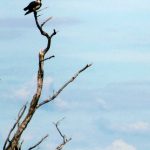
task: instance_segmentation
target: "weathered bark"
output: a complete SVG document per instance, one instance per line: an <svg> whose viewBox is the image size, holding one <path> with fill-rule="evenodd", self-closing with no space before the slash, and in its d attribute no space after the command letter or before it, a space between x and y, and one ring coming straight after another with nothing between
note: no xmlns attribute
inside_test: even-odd
<svg viewBox="0 0 150 150"><path fill-rule="evenodd" d="M39 99L41 95L43 84L44 72L43 68L44 64L44 61L41 61L45 58L44 57L42 50L39 55L39 67L37 79L37 90L33 97L31 102L30 105L28 112L26 116L22 122L19 126L18 129L12 139L10 143L6 149L7 150L16 150L16 147L18 147L19 143L18 143L23 132L26 128L28 124L32 118L36 110L36 107L38 103Z"/></svg>

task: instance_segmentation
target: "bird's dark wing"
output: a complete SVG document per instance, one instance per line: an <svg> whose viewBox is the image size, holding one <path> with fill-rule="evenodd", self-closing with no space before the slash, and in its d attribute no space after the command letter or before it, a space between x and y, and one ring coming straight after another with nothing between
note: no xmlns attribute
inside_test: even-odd
<svg viewBox="0 0 150 150"><path fill-rule="evenodd" d="M33 9L33 8L37 6L39 4L35 1L34 1L30 3L29 4L28 6L24 8L24 11Z"/></svg>

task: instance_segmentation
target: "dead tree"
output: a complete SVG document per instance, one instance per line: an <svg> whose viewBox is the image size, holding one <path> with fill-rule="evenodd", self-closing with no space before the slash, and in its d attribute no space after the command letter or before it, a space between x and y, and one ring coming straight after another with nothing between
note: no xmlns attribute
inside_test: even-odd
<svg viewBox="0 0 150 150"><path fill-rule="evenodd" d="M78 75L84 71L92 65L90 64L88 64L82 68L73 76L61 87L48 98L44 100L41 102L39 102L39 100L41 96L43 86L44 74L44 62L49 59L53 58L55 56L52 56L46 57L47 52L50 50L51 45L51 41L53 37L57 34L57 31L54 29L52 33L50 34L46 32L43 28L46 23L51 19L51 17L45 20L44 22L40 23L39 22L39 16L37 11L34 11L33 13L36 26L40 32L42 36L43 36L47 39L47 43L46 47L39 52L39 60L37 76L37 84L36 91L32 98L29 106L26 104L22 107L18 114L18 117L16 121L12 127L5 141L3 148L3 150L21 150L21 147L23 142L20 141L23 133L26 129L37 109L38 109L42 106L54 100L66 87L78 77ZM72 139L67 139L66 136L64 136L58 127L59 121L56 123L55 124L56 128L60 135L63 139L63 141L60 145L56 147L56 150L61 150L65 144L71 140ZM44 137L38 142L33 146L28 149L29 150L36 148L39 144L41 144L44 139L47 138L48 135L47 135ZM25 114L26 111L26 116Z"/></svg>

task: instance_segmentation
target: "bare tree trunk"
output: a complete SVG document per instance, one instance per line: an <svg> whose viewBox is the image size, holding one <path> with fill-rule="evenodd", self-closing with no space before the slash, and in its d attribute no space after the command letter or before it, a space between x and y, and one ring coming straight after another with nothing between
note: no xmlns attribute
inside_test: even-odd
<svg viewBox="0 0 150 150"><path fill-rule="evenodd" d="M6 149L7 150L14 150L17 148L15 147L19 145L19 143L18 143L23 132L26 128L28 124L32 118L36 110L36 107L38 103L39 99L41 95L43 84L44 72L43 68L44 64L44 61L41 61L44 59L44 55L42 50L39 54L39 67L37 79L37 90L33 97L31 102L30 105L28 112L26 116L22 122L19 126L18 129L15 134L10 143Z"/></svg>
<svg viewBox="0 0 150 150"><path fill-rule="evenodd" d="M47 47L43 50L40 51L39 56L39 63L37 79L37 88L36 92L33 97L31 101L29 109L27 114L22 122L19 126L11 141L9 143L6 149L7 150L16 150L19 146L19 141L23 132L26 128L32 118L34 114L37 109L38 102L40 98L42 90L43 84L44 75L44 71L43 66L44 68L44 62L43 60L45 59L45 55L48 51L50 49L51 39L56 33L55 29L53 33L50 37L46 32L45 33L40 25L39 26L37 12L34 12L34 16L36 23L36 24L40 31L42 35L46 36L48 40L47 45Z"/></svg>
<svg viewBox="0 0 150 150"><path fill-rule="evenodd" d="M19 143L23 132L24 132L32 118L37 109L43 105L53 100L62 92L65 87L76 79L79 74L91 66L91 64L89 64L84 67L80 70L57 91L52 96L45 100L40 103L39 102L40 97L42 92L43 83L44 75L44 62L49 59L53 58L55 56L51 56L47 58L45 58L45 56L50 48L51 44L51 40L53 36L57 33L54 28L52 35L50 35L46 32L43 29L44 24L51 19L51 17L47 19L40 25L38 21L38 16L36 10L34 13L34 17L36 25L39 30L41 34L47 38L47 44L46 48L40 51L39 54L39 61L37 79L37 87L36 92L33 97L30 103L30 105L27 113L23 119L23 117L25 111L27 106L25 105L18 115L18 118L14 125L10 131L6 140L3 147L3 150L21 150L21 145L23 145ZM61 150L62 148L69 140L67 142L66 139L62 135L58 127L58 122L56 125L57 129L62 137L64 141L61 145L61 146L56 148L57 150ZM13 133L15 134L11 135L13 131L15 132ZM32 150L34 147L33 145L33 148L31 147ZM38 143L40 143L43 141L41 140L42 141ZM22 118L22 121L19 120L21 120ZM44 138L43 139L44 141Z"/></svg>

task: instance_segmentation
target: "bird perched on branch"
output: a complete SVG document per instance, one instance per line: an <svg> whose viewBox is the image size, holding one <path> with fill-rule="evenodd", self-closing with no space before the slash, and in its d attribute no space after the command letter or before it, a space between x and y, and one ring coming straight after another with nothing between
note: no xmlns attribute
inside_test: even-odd
<svg viewBox="0 0 150 150"><path fill-rule="evenodd" d="M24 11L28 11L24 14L26 15L35 11L39 9L41 6L42 5L41 0L35 0L37 1L32 1L31 4L30 2L28 6L24 8Z"/></svg>

